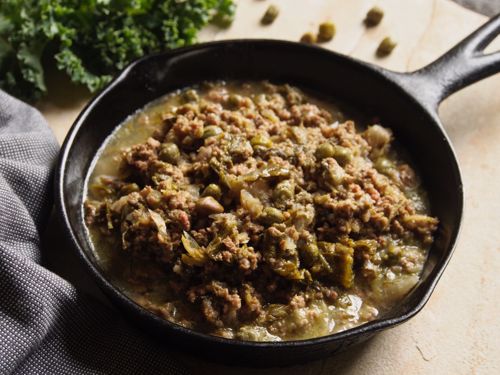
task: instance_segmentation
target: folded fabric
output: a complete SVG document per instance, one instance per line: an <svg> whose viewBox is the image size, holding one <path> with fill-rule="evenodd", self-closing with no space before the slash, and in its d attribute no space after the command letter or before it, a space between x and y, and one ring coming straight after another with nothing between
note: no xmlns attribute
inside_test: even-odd
<svg viewBox="0 0 500 375"><path fill-rule="evenodd" d="M35 109L0 91L0 374L186 374L182 366L174 360L168 350L145 337L136 329L126 323L117 313L41 265L42 253L40 237L51 210L52 170L58 151L57 142L42 116Z"/></svg>
<svg viewBox="0 0 500 375"><path fill-rule="evenodd" d="M453 0L463 6L475 11L491 17L499 13L500 11L500 2L497 0Z"/></svg>

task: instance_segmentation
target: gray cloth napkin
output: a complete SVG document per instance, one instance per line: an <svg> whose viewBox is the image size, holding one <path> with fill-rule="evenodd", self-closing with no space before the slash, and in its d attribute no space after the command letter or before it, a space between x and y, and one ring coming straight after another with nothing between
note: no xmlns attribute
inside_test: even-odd
<svg viewBox="0 0 500 375"><path fill-rule="evenodd" d="M470 9L483 14L491 17L499 13L500 13L500 0L453 0L456 2Z"/></svg>
<svg viewBox="0 0 500 375"><path fill-rule="evenodd" d="M0 90L0 374L185 374L183 367L172 359L171 353L143 336L119 317L116 312L89 296L81 292L72 285L40 264L42 258L40 235L47 221L51 208L51 173L58 151L57 142L42 116L34 109Z"/></svg>

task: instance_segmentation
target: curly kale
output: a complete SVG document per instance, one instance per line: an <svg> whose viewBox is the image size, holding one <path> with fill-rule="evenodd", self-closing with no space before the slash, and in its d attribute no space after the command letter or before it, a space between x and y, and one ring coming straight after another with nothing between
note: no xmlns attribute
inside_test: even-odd
<svg viewBox="0 0 500 375"><path fill-rule="evenodd" d="M222 26L228 25L232 20L235 8L234 0L0 0L0 88L20 98L31 101L37 100L47 92L44 76L44 63L55 61L57 68L67 74L73 82L85 85L92 92L98 90L110 81L115 74L133 60L150 53L192 44L196 42L197 32L210 21Z"/></svg>

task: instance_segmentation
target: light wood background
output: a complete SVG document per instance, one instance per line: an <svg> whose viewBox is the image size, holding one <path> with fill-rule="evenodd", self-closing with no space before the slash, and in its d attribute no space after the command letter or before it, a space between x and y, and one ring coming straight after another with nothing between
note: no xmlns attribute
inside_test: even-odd
<svg viewBox="0 0 500 375"><path fill-rule="evenodd" d="M210 364L182 356L181 360L196 374L369 374L373 375L456 374L500 374L500 162L500 75L497 74L454 95L443 103L439 111L442 121L456 149L464 177L466 202L465 216L460 240L454 256L434 294L424 310L408 323L380 334L372 340L336 357L292 368L259 370L232 368ZM447 0L240 0L236 20L231 29L223 31L208 27L201 35L201 40L236 38L274 38L296 40L306 31L315 31L320 22L331 19L337 26L337 36L323 46L398 71L411 71L423 66L439 56L485 21L485 17L467 10ZM82 90L63 82L51 85L52 95L39 106L59 140L62 141L69 127L89 96ZM383 22L377 28L367 29L361 24L366 11L376 4L386 10ZM380 40L389 35L400 42L392 55L383 59L376 58L374 52ZM259 25L259 18L271 2L281 7L281 13L273 25L264 27ZM500 42L497 38L491 49L498 49Z"/></svg>

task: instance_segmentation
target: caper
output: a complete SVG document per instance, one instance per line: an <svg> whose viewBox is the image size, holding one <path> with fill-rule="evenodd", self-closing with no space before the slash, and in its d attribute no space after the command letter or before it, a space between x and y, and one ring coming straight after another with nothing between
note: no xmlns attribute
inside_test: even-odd
<svg viewBox="0 0 500 375"><path fill-rule="evenodd" d="M397 44L391 37L387 37L383 39L378 47L376 52L377 56L382 57L389 55L393 50L396 46Z"/></svg>
<svg viewBox="0 0 500 375"><path fill-rule="evenodd" d="M259 216L259 219L263 224L267 225L271 225L275 223L280 223L284 221L284 216L282 212L278 209L273 207L266 207L263 211Z"/></svg>
<svg viewBox="0 0 500 375"><path fill-rule="evenodd" d="M337 146L334 149L334 154L333 156L336 160L341 166L344 166L349 163L352 159L352 153L350 149L345 147Z"/></svg>
<svg viewBox="0 0 500 375"><path fill-rule="evenodd" d="M273 193L273 196L275 200L280 201L285 201L290 199L293 198L295 189L292 181L288 180L285 180L279 183L278 183Z"/></svg>
<svg viewBox="0 0 500 375"><path fill-rule="evenodd" d="M381 157L377 158L374 164L375 169L379 172L384 174L389 175L394 172L396 167L394 163L392 161L385 157Z"/></svg>
<svg viewBox="0 0 500 375"><path fill-rule="evenodd" d="M183 99L187 102L195 102L199 101L199 97L195 89L190 89L186 91L185 91L183 95Z"/></svg>
<svg viewBox="0 0 500 375"><path fill-rule="evenodd" d="M311 32L307 32L303 34L300 40L300 42L308 44L312 44L316 43L317 39L315 34Z"/></svg>
<svg viewBox="0 0 500 375"><path fill-rule="evenodd" d="M272 141L267 135L260 133L256 135L251 139L251 144L253 147L260 146L267 148L270 148L272 145Z"/></svg>
<svg viewBox="0 0 500 375"><path fill-rule="evenodd" d="M203 139L205 139L211 137L216 136L223 133L223 130L219 127L214 125L210 125L205 127L204 126L203 135Z"/></svg>
<svg viewBox="0 0 500 375"><path fill-rule="evenodd" d="M232 15L222 14L222 12L218 12L212 19L211 22L215 25L220 28L227 28L231 25L233 21L233 17Z"/></svg>
<svg viewBox="0 0 500 375"><path fill-rule="evenodd" d="M135 183L129 183L127 184L122 186L120 190L120 193L123 195L127 195L133 192L136 192L140 190L140 187Z"/></svg>
<svg viewBox="0 0 500 375"><path fill-rule="evenodd" d="M211 183L213 184L210 184L203 190L202 195L203 197L210 196L218 200L220 199L222 195L221 189L217 184Z"/></svg>
<svg viewBox="0 0 500 375"><path fill-rule="evenodd" d="M234 94L230 94L227 99L227 105L231 108L238 108L240 105L242 98L240 95Z"/></svg>
<svg viewBox="0 0 500 375"><path fill-rule="evenodd" d="M169 143L171 142L162 144L159 153L159 158L163 161L167 162L171 164L176 164L178 161L180 157L180 152L178 146L174 143Z"/></svg>
<svg viewBox="0 0 500 375"><path fill-rule="evenodd" d="M331 40L332 40L335 35L336 29L334 23L330 22L325 22L321 24L320 23L319 29L318 36L317 38L319 42L327 42Z"/></svg>
<svg viewBox="0 0 500 375"><path fill-rule="evenodd" d="M211 214L215 214L224 212L224 208L215 198L211 196L206 196L208 197L203 197L198 200L196 204L196 208L199 213L210 215Z"/></svg>
<svg viewBox="0 0 500 375"><path fill-rule="evenodd" d="M261 20L261 24L266 25L268 25L274 22L277 17L279 13L279 9L278 7L274 5L270 5L267 9L263 16Z"/></svg>
<svg viewBox="0 0 500 375"><path fill-rule="evenodd" d="M378 25L382 20L384 16L384 12L380 7L376 6L369 10L364 21L367 26L372 27Z"/></svg>
<svg viewBox="0 0 500 375"><path fill-rule="evenodd" d="M319 146L318 147L315 152L315 155L317 159L324 159L329 157L333 157L335 154L335 148L332 144L328 143L324 143Z"/></svg>
<svg viewBox="0 0 500 375"><path fill-rule="evenodd" d="M147 204L148 202L149 207L153 209L157 209L161 204L162 200L162 194L160 191L156 190L152 190L147 194L146 199Z"/></svg>

